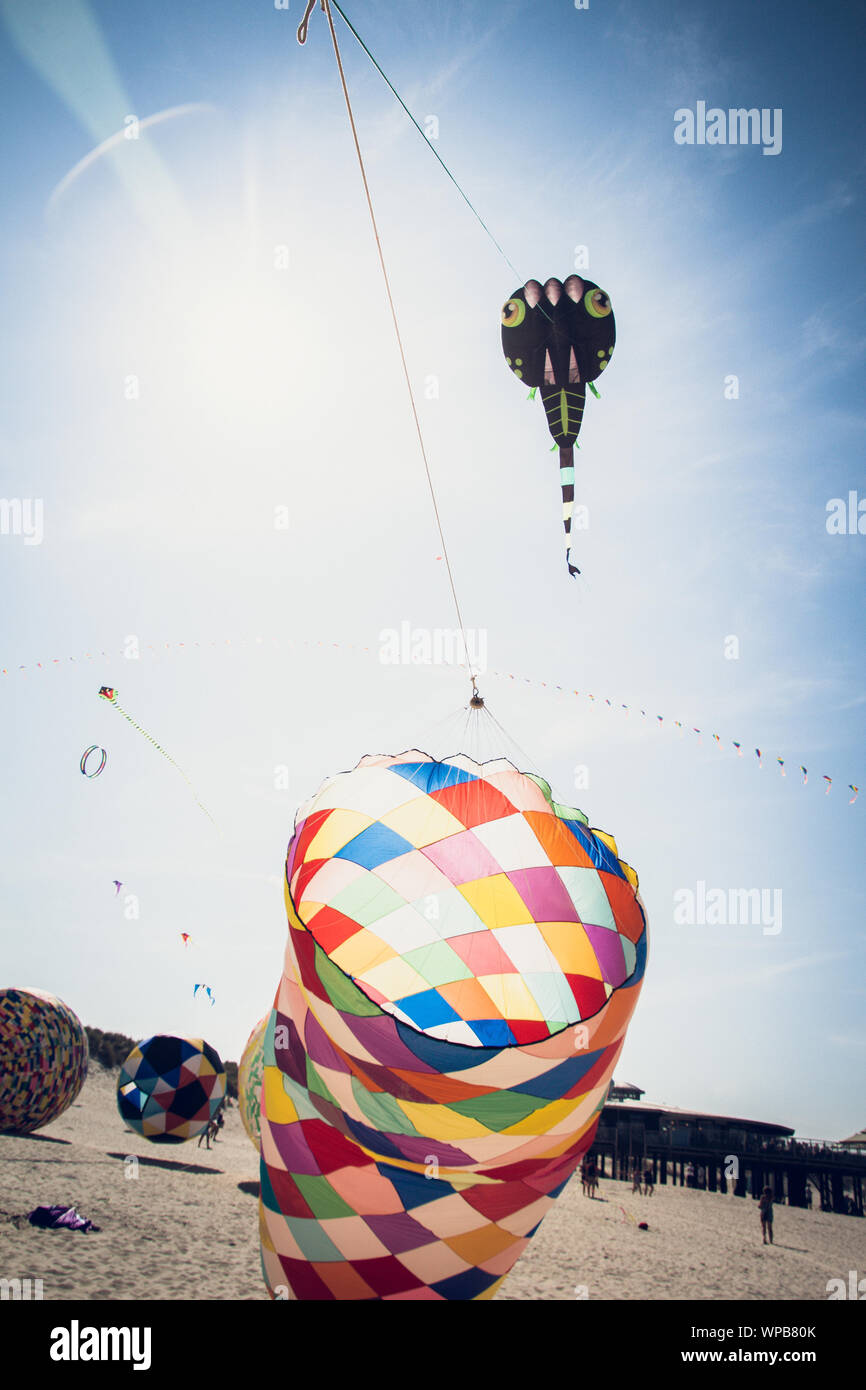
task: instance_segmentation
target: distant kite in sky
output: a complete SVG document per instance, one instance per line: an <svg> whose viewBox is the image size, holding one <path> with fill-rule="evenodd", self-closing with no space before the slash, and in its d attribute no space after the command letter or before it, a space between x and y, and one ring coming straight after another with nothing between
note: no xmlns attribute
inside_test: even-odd
<svg viewBox="0 0 866 1390"><path fill-rule="evenodd" d="M181 937L185 946L189 945L191 941L191 938L189 934L185 932L181 932Z"/></svg>
<svg viewBox="0 0 866 1390"><path fill-rule="evenodd" d="M113 881L116 891L115 896L119 895L121 889L123 885L121 881L115 880Z"/></svg>
<svg viewBox="0 0 866 1390"><path fill-rule="evenodd" d="M215 998L211 989L207 984L200 983L194 985L194 998L196 997L199 991L203 990L210 1000L212 1007L215 1003Z"/></svg>
<svg viewBox="0 0 866 1390"><path fill-rule="evenodd" d="M551 436L559 446L564 528L567 540L566 558L570 576L581 572L570 562L571 526L574 503L574 447L581 427L587 386L597 395L593 382L608 365L615 343L615 323L610 298L596 283L573 274L563 282L551 277L544 285L531 279L513 293L502 309L502 346L507 365L516 376L532 388L531 395L540 390Z"/></svg>
<svg viewBox="0 0 866 1390"><path fill-rule="evenodd" d="M96 745L92 745L85 750L80 760L80 772L89 779L99 776L105 767L107 760L106 750ZM96 753L100 753L98 764L88 770L88 764L96 760L91 757Z"/></svg>
<svg viewBox="0 0 866 1390"><path fill-rule="evenodd" d="M115 707L122 716L155 747L170 764L177 770L189 787L192 792L197 804L213 823L213 818L198 798L195 789L184 771L157 741L145 730L118 704L116 688L104 686L99 689L99 696Z"/></svg>

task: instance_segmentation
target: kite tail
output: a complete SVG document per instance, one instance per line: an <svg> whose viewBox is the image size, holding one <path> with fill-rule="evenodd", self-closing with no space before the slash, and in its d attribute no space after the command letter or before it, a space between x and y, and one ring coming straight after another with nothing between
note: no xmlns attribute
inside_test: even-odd
<svg viewBox="0 0 866 1390"><path fill-rule="evenodd" d="M567 566L570 576L574 577L580 573L579 569L571 563L571 528L574 503L574 450L572 445L560 448L560 480L562 492L563 522L567 542L566 555Z"/></svg>
<svg viewBox="0 0 866 1390"><path fill-rule="evenodd" d="M135 729L143 735L154 747L178 772L186 783L192 793L195 801L217 830L218 827L211 814L199 799L193 785L183 770L165 749L120 706L115 693L104 696L131 725Z"/></svg>

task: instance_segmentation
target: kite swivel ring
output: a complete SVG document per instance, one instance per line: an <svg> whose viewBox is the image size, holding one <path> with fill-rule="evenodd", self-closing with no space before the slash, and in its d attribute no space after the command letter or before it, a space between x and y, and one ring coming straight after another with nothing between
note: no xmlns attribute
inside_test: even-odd
<svg viewBox="0 0 866 1390"><path fill-rule="evenodd" d="M297 31L297 37L299 44L303 45L306 41L309 21L313 11L316 6L316 0L308 0L305 12ZM327 13L325 0L321 0L321 8L323 12Z"/></svg>

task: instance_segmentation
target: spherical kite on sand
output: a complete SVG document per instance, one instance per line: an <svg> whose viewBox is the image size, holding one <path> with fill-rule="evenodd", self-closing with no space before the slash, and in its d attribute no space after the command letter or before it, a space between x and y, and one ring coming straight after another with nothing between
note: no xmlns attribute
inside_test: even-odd
<svg viewBox="0 0 866 1390"><path fill-rule="evenodd" d="M238 1068L238 1096L241 1119L249 1139L259 1150L261 1139L260 1132L261 1092L264 1063L264 1044L265 1034L270 1017L268 1012L259 1022L252 1031L244 1049Z"/></svg>
<svg viewBox="0 0 866 1390"><path fill-rule="evenodd" d="M30 989L0 988L0 1132L29 1133L55 1120L73 1103L82 1088L87 1072L89 1051L86 1033L76 1014L61 1000L45 992Z"/></svg>
<svg viewBox="0 0 866 1390"><path fill-rule="evenodd" d="M397 757L365 757L355 770L330 779L298 814L287 860L286 889L289 935L284 968L266 1036L261 1125L261 1221L263 1270L272 1295L283 1297L286 1286L300 1299L491 1299L591 1143L645 971L647 933L634 870L620 861L613 837L590 828L583 813L555 802L546 783L502 761L480 765L460 755L442 763L413 750Z"/></svg>
<svg viewBox="0 0 866 1390"><path fill-rule="evenodd" d="M187 1141L202 1133L215 1115L226 1093L226 1079L223 1065L216 1051L202 1039L183 1038L167 1035L156 1035L138 1044L128 1056L121 1069L117 1092L118 1109L125 1122L141 1136L155 1143L175 1144Z"/></svg>

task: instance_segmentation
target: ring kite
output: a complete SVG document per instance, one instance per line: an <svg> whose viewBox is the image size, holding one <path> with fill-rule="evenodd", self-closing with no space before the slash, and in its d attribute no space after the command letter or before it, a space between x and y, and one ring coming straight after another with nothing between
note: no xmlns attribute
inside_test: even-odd
<svg viewBox="0 0 866 1390"><path fill-rule="evenodd" d="M573 274L563 282L551 277L544 285L533 279L513 292L501 311L502 349L510 370L535 391L540 390L551 435L559 448L564 527L567 541L566 559L570 576L581 572L570 562L571 526L574 503L574 448L582 423L587 383L597 396L593 382L609 364L615 343L615 323L610 298L596 283Z"/></svg>
<svg viewBox="0 0 866 1390"><path fill-rule="evenodd" d="M491 1299L591 1143L645 971L647 932L635 871L619 860L612 836L589 828L585 814L554 801L547 784L502 760L481 765L461 755L442 762L412 750L398 756L365 757L354 770L331 778L298 813L287 857L285 895L290 930L284 969L265 1035L261 1125L261 1224L263 1271L272 1296L311 1300Z"/></svg>
<svg viewBox="0 0 866 1390"><path fill-rule="evenodd" d="M97 745L92 745L85 750L80 760L80 772L89 779L99 776L105 767L107 760L107 754L105 749L101 748ZM99 763L95 770L88 772L87 765L91 755L97 752L101 754Z"/></svg>

